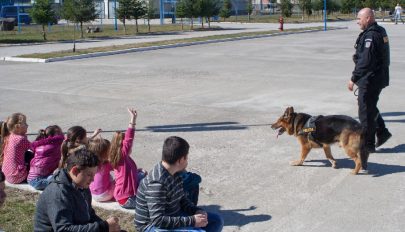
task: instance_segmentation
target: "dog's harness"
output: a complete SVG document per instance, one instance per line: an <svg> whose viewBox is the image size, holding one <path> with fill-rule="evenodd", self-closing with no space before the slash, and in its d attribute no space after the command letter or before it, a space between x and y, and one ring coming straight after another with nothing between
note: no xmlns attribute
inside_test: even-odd
<svg viewBox="0 0 405 232"><path fill-rule="evenodd" d="M305 123L302 129L297 132L297 135L302 135L307 136L308 139L316 143L321 147L324 146L319 141L315 139L314 135L316 132L316 122L319 118L324 117L321 115L317 115L319 116L311 116ZM295 129L296 129L297 121L296 123L297 118L297 116L295 120L294 119ZM298 130L294 130L296 131Z"/></svg>

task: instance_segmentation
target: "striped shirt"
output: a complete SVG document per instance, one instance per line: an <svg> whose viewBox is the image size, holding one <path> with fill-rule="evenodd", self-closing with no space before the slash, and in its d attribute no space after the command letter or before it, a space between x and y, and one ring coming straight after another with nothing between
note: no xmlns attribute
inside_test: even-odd
<svg viewBox="0 0 405 232"><path fill-rule="evenodd" d="M178 172L173 177L165 168L160 161L153 169L140 183L136 197L135 223L137 231L142 232L153 226L158 228L171 229L190 226L194 226L195 220L193 216L179 216L185 214L190 215L194 215L197 210L199 210L185 195L183 188L183 181Z"/></svg>

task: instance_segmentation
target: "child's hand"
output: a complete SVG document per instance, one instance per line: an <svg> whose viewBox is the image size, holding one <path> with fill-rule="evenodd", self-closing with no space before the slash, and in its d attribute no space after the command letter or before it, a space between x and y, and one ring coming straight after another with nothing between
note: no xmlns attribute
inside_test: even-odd
<svg viewBox="0 0 405 232"><path fill-rule="evenodd" d="M102 132L102 129L98 128L93 132L93 133L91 137L90 138L90 139L94 139L96 136Z"/></svg>
<svg viewBox="0 0 405 232"><path fill-rule="evenodd" d="M134 108L127 108L127 109L131 116L130 124L134 126L135 124L136 126L137 112Z"/></svg>
<svg viewBox="0 0 405 232"><path fill-rule="evenodd" d="M140 168L139 167L138 172L140 172L144 173L145 177L148 173L145 169L141 168Z"/></svg>

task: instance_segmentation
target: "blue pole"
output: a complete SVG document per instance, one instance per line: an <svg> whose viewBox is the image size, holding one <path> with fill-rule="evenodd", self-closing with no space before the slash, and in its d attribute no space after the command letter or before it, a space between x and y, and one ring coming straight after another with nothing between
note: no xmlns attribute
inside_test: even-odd
<svg viewBox="0 0 405 232"><path fill-rule="evenodd" d="M18 28L18 32L21 33L21 29L20 14L20 5L19 7L20 3L19 1L18 3L17 10L17 14Z"/></svg>
<svg viewBox="0 0 405 232"><path fill-rule="evenodd" d="M115 31L118 31L117 18L116 2L118 0L114 0L114 27Z"/></svg>
<svg viewBox="0 0 405 232"><path fill-rule="evenodd" d="M326 7L327 9L326 4L326 0L324 0L324 31L328 30L327 29L327 22L326 15L327 17L326 11Z"/></svg>
<svg viewBox="0 0 405 232"><path fill-rule="evenodd" d="M164 13L163 0L161 0L159 1L160 7L160 25L163 25L164 23Z"/></svg>

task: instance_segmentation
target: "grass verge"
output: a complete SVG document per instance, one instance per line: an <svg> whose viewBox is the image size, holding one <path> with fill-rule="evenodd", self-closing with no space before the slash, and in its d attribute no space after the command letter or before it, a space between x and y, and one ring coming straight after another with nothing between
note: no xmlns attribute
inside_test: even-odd
<svg viewBox="0 0 405 232"><path fill-rule="evenodd" d="M0 210L0 230L6 231L21 232L32 232L33 230L35 207L36 202L38 198L39 194L7 187L6 190L7 197L4 206ZM134 218L134 214L129 214L124 212L118 211L111 211L95 207L96 212L101 218L105 219L112 215L117 216L120 220L121 229L123 229L129 232L135 232L135 230L133 222Z"/></svg>
<svg viewBox="0 0 405 232"><path fill-rule="evenodd" d="M206 41L213 40L225 39L229 39L247 36L252 36L269 35L281 32L275 30L271 30L271 31L251 32L240 33L232 34L218 35L184 39L170 40L152 42L140 43L135 43L131 44L110 46L90 48L86 49L79 49L74 52L71 50L65 50L56 52L44 53L27 54L19 56L25 58L35 58L46 59L60 57L71 56L101 52L122 50L136 48L167 45L172 44L180 44L185 43ZM280 33L294 32L306 31L311 30L319 30L324 27L308 27L310 28L288 29Z"/></svg>

